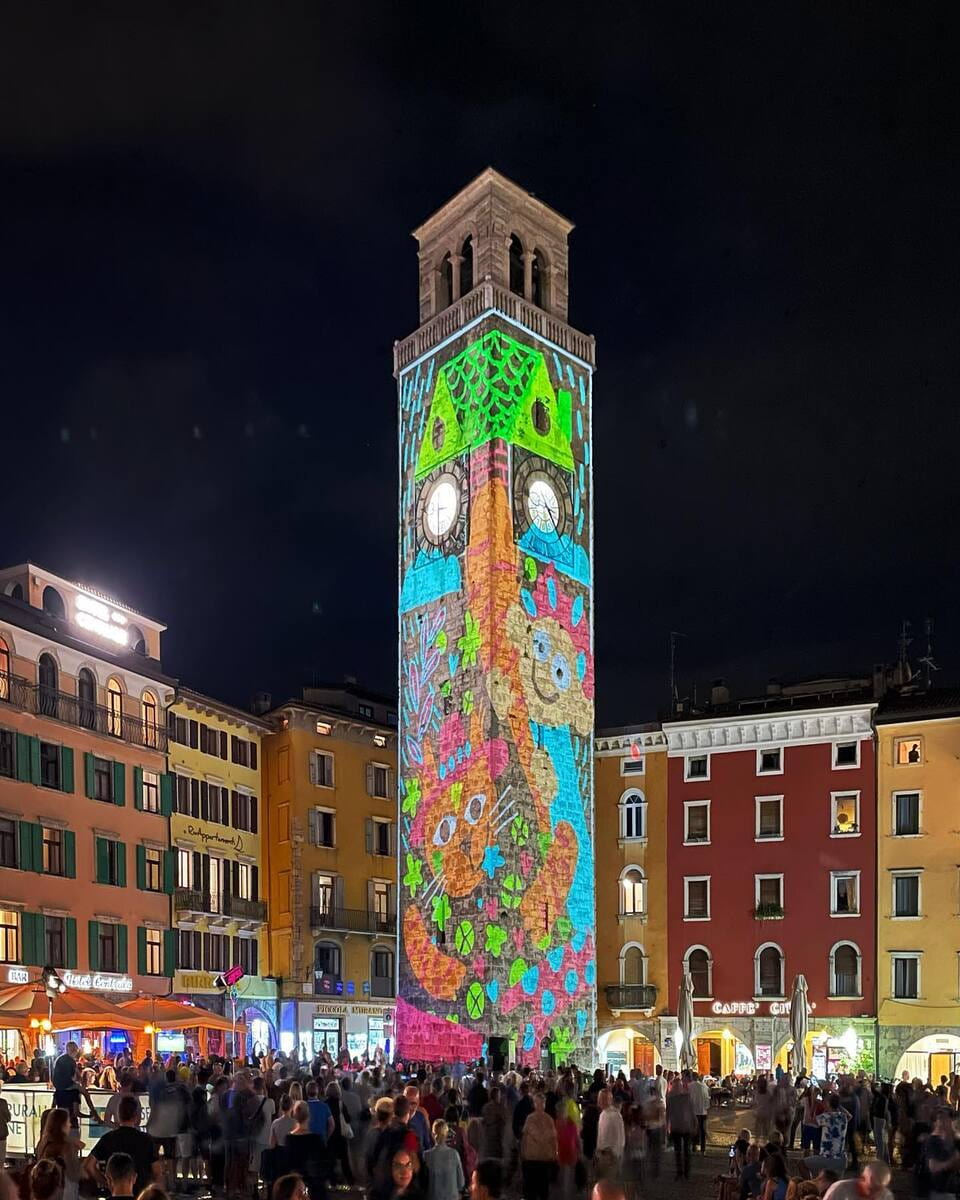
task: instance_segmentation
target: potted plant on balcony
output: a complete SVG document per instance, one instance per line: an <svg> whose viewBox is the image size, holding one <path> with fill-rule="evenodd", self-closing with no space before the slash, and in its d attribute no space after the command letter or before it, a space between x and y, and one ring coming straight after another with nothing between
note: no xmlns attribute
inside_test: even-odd
<svg viewBox="0 0 960 1200"><path fill-rule="evenodd" d="M755 905L754 914L756 920L778 919L782 919L784 915L783 908L781 904L773 902L766 902Z"/></svg>

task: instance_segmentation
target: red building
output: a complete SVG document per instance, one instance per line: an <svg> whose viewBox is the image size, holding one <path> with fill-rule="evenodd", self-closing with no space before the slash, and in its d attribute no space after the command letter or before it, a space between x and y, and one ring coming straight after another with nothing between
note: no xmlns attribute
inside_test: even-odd
<svg viewBox="0 0 960 1200"><path fill-rule="evenodd" d="M817 690L786 689L753 701L730 702L724 689L716 689L709 713L664 723L668 746L668 810L667 833L669 984L674 1015L683 971L689 970L694 983L696 1052L700 1070L713 1074L769 1068L786 1060L789 1036L789 1002L796 974L803 973L808 984L809 1030L807 1062L825 1071L874 1052L876 814L871 692L837 683ZM661 1034L667 1064L677 1043L662 1019Z"/></svg>

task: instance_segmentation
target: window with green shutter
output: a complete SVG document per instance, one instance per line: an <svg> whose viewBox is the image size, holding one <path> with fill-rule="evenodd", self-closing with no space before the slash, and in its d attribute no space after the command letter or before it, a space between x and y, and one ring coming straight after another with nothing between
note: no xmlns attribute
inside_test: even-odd
<svg viewBox="0 0 960 1200"><path fill-rule="evenodd" d="M43 868L42 837L42 828L38 823L19 821L19 832L20 868L26 871L42 872Z"/></svg>
<svg viewBox="0 0 960 1200"><path fill-rule="evenodd" d="M146 890L146 847L139 844L135 847L136 873L137 888L140 890Z"/></svg>
<svg viewBox="0 0 960 1200"><path fill-rule="evenodd" d="M121 762L113 762L113 801L115 805L121 806L125 806L125 764Z"/></svg>
<svg viewBox="0 0 960 1200"><path fill-rule="evenodd" d="M41 913L22 912L21 918L22 958L24 965L33 966L43 966L46 961L46 954L44 942L44 919Z"/></svg>
<svg viewBox="0 0 960 1200"><path fill-rule="evenodd" d="M64 874L66 878L76 878L76 836L74 832L68 830L63 832L63 852Z"/></svg>
<svg viewBox="0 0 960 1200"><path fill-rule="evenodd" d="M160 795L161 815L168 816L172 815L173 809L174 785L174 780L172 775L168 773L164 773L161 777L160 782Z"/></svg>
<svg viewBox="0 0 960 1200"><path fill-rule="evenodd" d="M71 747L62 746L60 751L61 759L61 790L66 793L72 794L75 789L74 770L74 753Z"/></svg>
<svg viewBox="0 0 960 1200"><path fill-rule="evenodd" d="M121 973L126 973L128 969L128 933L126 925L121 924L116 927L117 947L117 970Z"/></svg>
<svg viewBox="0 0 960 1200"><path fill-rule="evenodd" d="M123 843L110 838L96 837L95 844L96 882L109 885L122 887L126 886L126 848Z"/></svg>
<svg viewBox="0 0 960 1200"><path fill-rule="evenodd" d="M90 971L95 972L100 969L99 944L99 922L91 919L88 923L88 962Z"/></svg>
<svg viewBox="0 0 960 1200"><path fill-rule="evenodd" d="M16 776L19 781L39 783L39 740L22 733L17 733L16 738L17 749L16 754ZM37 752L37 773L36 778L32 778L32 744L36 744Z"/></svg>
<svg viewBox="0 0 960 1200"><path fill-rule="evenodd" d="M177 931L173 929L168 929L163 932L163 974L168 977L173 977L176 970L176 953Z"/></svg>
<svg viewBox="0 0 960 1200"><path fill-rule="evenodd" d="M78 967L77 948L77 923L75 918L71 917L66 917L66 959L65 966L69 969L74 970Z"/></svg>
<svg viewBox="0 0 960 1200"><path fill-rule="evenodd" d="M163 890L168 894L172 895L174 891L176 882L177 860L177 850L169 849L164 852L164 867Z"/></svg>
<svg viewBox="0 0 960 1200"><path fill-rule="evenodd" d="M143 810L144 806L143 801L143 771L142 767L135 765L133 769L133 797L134 807L138 810Z"/></svg>
<svg viewBox="0 0 960 1200"><path fill-rule="evenodd" d="M144 976L147 972L147 929L144 927L137 927L137 973Z"/></svg>

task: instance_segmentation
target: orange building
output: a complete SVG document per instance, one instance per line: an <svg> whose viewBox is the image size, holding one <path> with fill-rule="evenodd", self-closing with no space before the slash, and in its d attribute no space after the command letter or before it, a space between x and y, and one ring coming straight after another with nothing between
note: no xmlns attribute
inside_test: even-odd
<svg viewBox="0 0 960 1200"><path fill-rule="evenodd" d="M173 972L175 947L170 925L170 897L174 883L174 863L169 848L170 787L165 773L167 740L162 714L175 686L160 668L160 636L164 626L99 593L27 563L0 571L0 867L0 986L37 979L45 966L55 967L69 987L95 992L116 1001L137 993L167 994Z"/></svg>

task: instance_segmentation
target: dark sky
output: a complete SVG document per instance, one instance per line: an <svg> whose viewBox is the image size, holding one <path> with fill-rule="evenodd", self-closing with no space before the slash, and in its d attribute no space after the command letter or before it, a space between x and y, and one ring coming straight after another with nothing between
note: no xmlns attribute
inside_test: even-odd
<svg viewBox="0 0 960 1200"><path fill-rule="evenodd" d="M103 588L166 623L164 666L194 686L241 704L259 687L284 696L306 680L352 672L382 690L395 685L396 445L391 343L416 326L418 269L409 230L490 163L572 218L571 322L598 337L595 412L598 716L604 724L649 720L666 697L669 630L680 630L683 690L724 674L741 693L771 676L853 669L895 656L900 618L936 617L941 678L955 677L960 655L957 543L958 211L956 42L947 4L579 4L571 17L560 4L174 3L7 6L0 23L0 377L4 471L0 558L35 561Z"/></svg>

